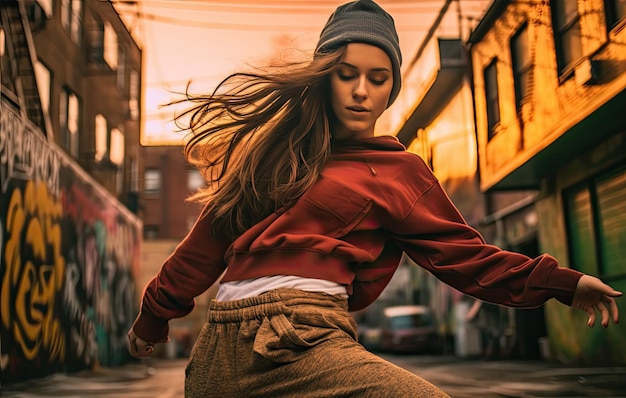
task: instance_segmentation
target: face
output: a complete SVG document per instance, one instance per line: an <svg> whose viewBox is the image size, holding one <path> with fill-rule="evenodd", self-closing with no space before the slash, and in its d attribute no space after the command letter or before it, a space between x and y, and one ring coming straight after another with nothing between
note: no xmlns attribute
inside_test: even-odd
<svg viewBox="0 0 626 398"><path fill-rule="evenodd" d="M332 134L335 139L354 139L365 138L374 136L374 128L377 120L387 107L393 84L392 64L390 59L384 51L378 47L372 45L360 43L349 43L346 48L346 53L338 68L330 75L331 103L336 118L332 130Z"/></svg>

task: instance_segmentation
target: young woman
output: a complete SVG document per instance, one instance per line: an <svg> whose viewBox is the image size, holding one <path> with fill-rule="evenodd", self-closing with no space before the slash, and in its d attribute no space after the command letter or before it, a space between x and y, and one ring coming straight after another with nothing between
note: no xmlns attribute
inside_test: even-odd
<svg viewBox="0 0 626 398"><path fill-rule="evenodd" d="M140 313L129 333L130 351L136 357L151 355L154 344L167 341L169 319L186 315L193 309L194 299L222 276L216 299L210 305L207 322L196 341L186 371L186 395L193 397L445 397L445 393L426 381L369 353L356 340L356 325L349 312L364 308L379 296L396 269L403 252L442 281L477 299L508 306L533 307L553 298L587 312L592 326L599 311L603 327L619 319L615 298L621 295L598 279L558 265L555 259L547 254L534 259L487 244L477 231L468 226L424 162L416 155L407 152L394 136L374 136L374 124L399 93L401 56L393 18L373 1L361 0L338 6L323 29L312 61L276 72L235 74L226 79L212 95L187 98L196 104L189 112L192 136L185 149L188 160L203 171L209 186L195 197L207 204L197 222L145 289Z"/></svg>

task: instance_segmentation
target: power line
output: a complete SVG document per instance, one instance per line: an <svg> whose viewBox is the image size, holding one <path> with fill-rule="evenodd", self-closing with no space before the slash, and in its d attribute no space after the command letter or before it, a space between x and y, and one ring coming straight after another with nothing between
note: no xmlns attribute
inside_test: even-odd
<svg viewBox="0 0 626 398"><path fill-rule="evenodd" d="M140 4L151 7L156 7L168 5L174 5L178 7L211 8L223 8L235 10L245 9L266 10L285 10L289 11L298 10L317 10L325 13L330 10L339 5L342 1L332 0L324 2L319 0L314 3L308 0L303 1L301 5L296 1L275 3L264 1L253 0L249 1L233 1L229 2L219 1L208 1L202 0L198 1L188 0L161 0L139 1L114 0L110 1L115 4L130 6L134 6ZM404 9L423 10L434 9L438 7L442 0L435 0L418 2L414 0L394 2L385 2L384 7L390 10Z"/></svg>
<svg viewBox="0 0 626 398"><path fill-rule="evenodd" d="M172 10L183 12L206 13L231 13L239 15L252 15L265 14L272 15L289 14L300 17L312 14L326 14L328 7L319 5L319 0L314 7L306 0L306 4L296 4L292 1L286 4L266 2L255 0L249 1L243 0L227 3L216 1L196 0L159 0L141 1L111 0L120 13L125 13L129 6L133 7L132 16L159 23L217 30L264 31L316 31L320 28L319 24L312 25L300 24L268 24L232 22L241 19L225 16L219 21L200 20L174 16L171 12L167 16L159 13L159 8L163 11ZM412 0L407 3L402 1L384 5L387 7L392 4L413 11L396 12L401 15L414 14L417 20L422 16L432 16L437 14L441 7L432 5L443 1L429 1L423 4ZM405 31L424 32L429 29L422 24L413 21L402 24L397 24L401 17L396 17L397 28ZM335 5L340 2L334 0L327 2ZM289 18L280 17L280 21L289 21ZM482 13L483 9L476 9L477 13ZM477 0L483 4L486 0ZM145 11L150 7L150 12Z"/></svg>
<svg viewBox="0 0 626 398"><path fill-rule="evenodd" d="M298 32L316 30L320 28L320 24L310 25L304 25L300 24L294 25L288 25L284 24L278 25L270 25L248 24L223 22L194 20L148 13L138 11L132 14L142 19L159 23L169 24L183 26L200 28L224 30L251 31L294 31ZM402 26L402 30L421 32L426 31L428 27L415 24Z"/></svg>
<svg viewBox="0 0 626 398"><path fill-rule="evenodd" d="M138 4L143 4L144 8L157 9L171 9L193 11L212 12L235 13L264 14L295 14L304 15L313 13L327 15L333 7L317 4L298 5L290 4L277 6L260 4L256 3L252 4L212 3L214 4L200 3L190 3L182 0L174 2L163 0L159 0L147 4L143 2L125 2L120 0L112 2L119 7L135 6ZM435 12L439 7L431 4L420 5L413 4L411 5L403 5L389 8L392 13L397 14L401 13L426 14Z"/></svg>

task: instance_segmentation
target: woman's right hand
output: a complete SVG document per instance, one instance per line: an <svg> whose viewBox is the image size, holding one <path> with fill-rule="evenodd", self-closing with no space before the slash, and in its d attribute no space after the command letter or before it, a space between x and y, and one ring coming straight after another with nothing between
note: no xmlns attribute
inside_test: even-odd
<svg viewBox="0 0 626 398"><path fill-rule="evenodd" d="M133 357L138 358L148 357L153 353L154 349L154 344L146 341L140 338L136 335L132 329L128 332L129 346L130 352Z"/></svg>

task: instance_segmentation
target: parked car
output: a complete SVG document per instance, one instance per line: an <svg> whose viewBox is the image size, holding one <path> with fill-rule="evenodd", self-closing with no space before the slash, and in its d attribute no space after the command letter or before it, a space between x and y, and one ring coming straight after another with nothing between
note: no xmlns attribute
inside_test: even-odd
<svg viewBox="0 0 626 398"><path fill-rule="evenodd" d="M396 306L384 308L383 316L384 314L380 335L380 350L385 352L406 353L435 353L440 351L442 344L442 340L437 331L432 312L429 307L418 305L408 305L406 306Z"/></svg>

